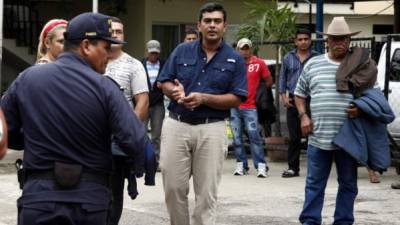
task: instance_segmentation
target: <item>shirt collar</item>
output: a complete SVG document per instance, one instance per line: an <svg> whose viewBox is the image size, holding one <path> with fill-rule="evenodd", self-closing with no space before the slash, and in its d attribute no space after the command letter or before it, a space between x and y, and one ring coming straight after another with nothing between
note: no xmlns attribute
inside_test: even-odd
<svg viewBox="0 0 400 225"><path fill-rule="evenodd" d="M61 55L57 58L57 62L58 60L63 61L65 59L71 59L77 62L83 64L81 65L87 66L91 68L92 68L88 62L78 54L73 52L63 52L65 53L61 53Z"/></svg>
<svg viewBox="0 0 400 225"><path fill-rule="evenodd" d="M257 57L253 55L250 57L249 63L245 63L247 64L251 64L255 63L255 62L257 59Z"/></svg>
<svg viewBox="0 0 400 225"><path fill-rule="evenodd" d="M308 57L307 57L305 61L306 61L310 58L319 54L319 53L311 49L313 48L310 48L309 50L309 52ZM295 47L294 49L290 51L290 55L291 54L298 59L299 57L297 55L297 50Z"/></svg>
<svg viewBox="0 0 400 225"><path fill-rule="evenodd" d="M158 59L156 63L151 63L150 61L146 59L146 65L159 65L160 63L160 62Z"/></svg>
<svg viewBox="0 0 400 225"><path fill-rule="evenodd" d="M202 41L201 37L198 41L197 39L195 44L197 48L198 46L199 48L199 50L204 52L203 48L202 47ZM216 50L218 52L224 48L225 44L225 42L223 38L220 44Z"/></svg>

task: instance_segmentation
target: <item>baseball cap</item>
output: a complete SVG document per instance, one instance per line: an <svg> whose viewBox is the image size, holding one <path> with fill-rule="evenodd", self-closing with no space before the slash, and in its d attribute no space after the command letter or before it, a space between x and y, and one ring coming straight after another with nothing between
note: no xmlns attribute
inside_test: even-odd
<svg viewBox="0 0 400 225"><path fill-rule="evenodd" d="M156 40L149 40L151 41L147 42L146 47L148 52L150 53L155 52L160 53L160 43Z"/></svg>
<svg viewBox="0 0 400 225"><path fill-rule="evenodd" d="M244 47L246 45L250 48L252 47L252 43L251 40L250 40L247 38L243 38L239 40L237 44L237 48L240 49Z"/></svg>
<svg viewBox="0 0 400 225"><path fill-rule="evenodd" d="M70 40L96 39L108 41L114 44L123 44L126 42L112 38L112 34L111 23L112 22L111 17L100 13L85 12L75 17L69 22L65 33L64 34L65 39Z"/></svg>

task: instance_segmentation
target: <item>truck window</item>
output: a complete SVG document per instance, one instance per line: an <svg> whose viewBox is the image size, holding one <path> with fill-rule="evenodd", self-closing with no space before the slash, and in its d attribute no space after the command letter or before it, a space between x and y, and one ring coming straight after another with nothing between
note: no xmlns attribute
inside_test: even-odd
<svg viewBox="0 0 400 225"><path fill-rule="evenodd" d="M393 55L391 62L391 68L390 81L400 81L400 49L396 49Z"/></svg>

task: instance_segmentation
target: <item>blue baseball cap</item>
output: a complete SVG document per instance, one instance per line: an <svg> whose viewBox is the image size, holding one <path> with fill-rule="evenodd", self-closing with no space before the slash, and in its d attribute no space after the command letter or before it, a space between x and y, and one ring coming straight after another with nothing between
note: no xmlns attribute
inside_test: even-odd
<svg viewBox="0 0 400 225"><path fill-rule="evenodd" d="M100 13L85 12L75 17L71 20L69 22L64 36L66 40L72 40L95 39L99 39L107 41L113 44L123 44L126 42L112 38L112 32L111 25L112 21L111 17Z"/></svg>

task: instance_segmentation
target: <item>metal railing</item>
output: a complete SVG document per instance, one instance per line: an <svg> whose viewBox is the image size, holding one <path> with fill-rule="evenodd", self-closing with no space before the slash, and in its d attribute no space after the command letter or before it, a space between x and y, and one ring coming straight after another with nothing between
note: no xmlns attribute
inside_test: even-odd
<svg viewBox="0 0 400 225"><path fill-rule="evenodd" d="M40 34L42 23L39 18L38 10L35 9L35 3L28 0L5 0L4 5L4 38L11 38L16 40L17 46L25 46L29 48L29 53L33 55L36 51L38 43L38 38Z"/></svg>
<svg viewBox="0 0 400 225"><path fill-rule="evenodd" d="M367 48L370 50L371 56L375 61L377 61L379 57L379 53L375 39L375 37L362 37L358 38L351 38L350 48L355 46L360 47ZM263 41L262 43L258 42L255 42L256 45L274 45L289 46L294 49L294 45L293 41L289 41L285 40L283 41ZM325 52L329 51L326 43L328 39L314 39L312 41L314 47L316 42L323 42L325 51Z"/></svg>

